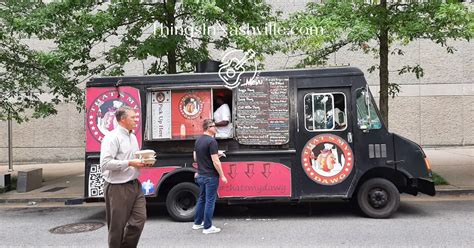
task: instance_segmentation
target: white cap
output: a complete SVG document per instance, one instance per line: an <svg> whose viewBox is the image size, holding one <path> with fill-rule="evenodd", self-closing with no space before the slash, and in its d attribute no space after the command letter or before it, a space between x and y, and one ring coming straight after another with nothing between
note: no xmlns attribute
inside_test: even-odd
<svg viewBox="0 0 474 248"><path fill-rule="evenodd" d="M114 100L113 102L113 106L118 109L119 108L124 104L120 101L118 101Z"/></svg>
<svg viewBox="0 0 474 248"><path fill-rule="evenodd" d="M327 150L331 150L333 146L332 144L326 143L324 145L325 148L323 149Z"/></svg>

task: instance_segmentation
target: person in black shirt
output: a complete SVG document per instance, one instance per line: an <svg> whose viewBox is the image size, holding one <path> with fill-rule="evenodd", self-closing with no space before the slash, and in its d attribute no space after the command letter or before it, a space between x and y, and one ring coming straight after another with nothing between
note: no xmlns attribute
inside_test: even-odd
<svg viewBox="0 0 474 248"><path fill-rule="evenodd" d="M219 183L219 178L225 183L227 183L227 179L224 175L218 155L218 144L214 137L217 132L215 123L211 119L206 119L203 123L204 134L196 140L193 156L198 165L198 175L196 178L196 182L200 188L199 198L196 207L193 230L202 229L204 234L218 233L222 230L212 225L212 221L217 195L217 191Z"/></svg>

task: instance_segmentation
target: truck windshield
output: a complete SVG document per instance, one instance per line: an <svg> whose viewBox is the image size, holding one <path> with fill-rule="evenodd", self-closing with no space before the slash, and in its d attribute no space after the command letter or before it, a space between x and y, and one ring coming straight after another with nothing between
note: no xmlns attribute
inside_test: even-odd
<svg viewBox="0 0 474 248"><path fill-rule="evenodd" d="M372 99L368 90L364 88L361 88L356 91L357 117L357 121L359 129L380 129L382 126L380 119L378 116L374 106L372 102Z"/></svg>

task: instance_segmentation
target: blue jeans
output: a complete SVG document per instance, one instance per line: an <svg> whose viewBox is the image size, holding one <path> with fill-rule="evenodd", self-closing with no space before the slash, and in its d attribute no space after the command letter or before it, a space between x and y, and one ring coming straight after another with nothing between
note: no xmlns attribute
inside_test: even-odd
<svg viewBox="0 0 474 248"><path fill-rule="evenodd" d="M201 225L204 219L204 229L209 229L212 225L212 220L214 212L215 204L217 196L217 191L219 183L219 177L208 176L204 176L198 175L199 176L195 179L200 188L199 198L196 207L196 212L194 220L194 224Z"/></svg>

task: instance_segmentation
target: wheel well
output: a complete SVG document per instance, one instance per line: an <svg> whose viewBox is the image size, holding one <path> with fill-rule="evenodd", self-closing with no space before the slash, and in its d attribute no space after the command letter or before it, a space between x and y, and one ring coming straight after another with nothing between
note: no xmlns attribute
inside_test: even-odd
<svg viewBox="0 0 474 248"><path fill-rule="evenodd" d="M170 175L164 178L164 180L159 186L157 195L156 200L159 201L165 201L168 194L171 189L172 188L179 183L186 182L190 182L194 183L194 171L180 171L182 172L177 172Z"/></svg>
<svg viewBox="0 0 474 248"><path fill-rule="evenodd" d="M394 169L388 168L375 168L368 171L360 178L357 186L352 195L358 194L357 193L357 192L360 186L366 181L373 178L383 178L393 183L397 188L400 193L406 192L408 189L407 184L408 180L406 176L402 173Z"/></svg>

